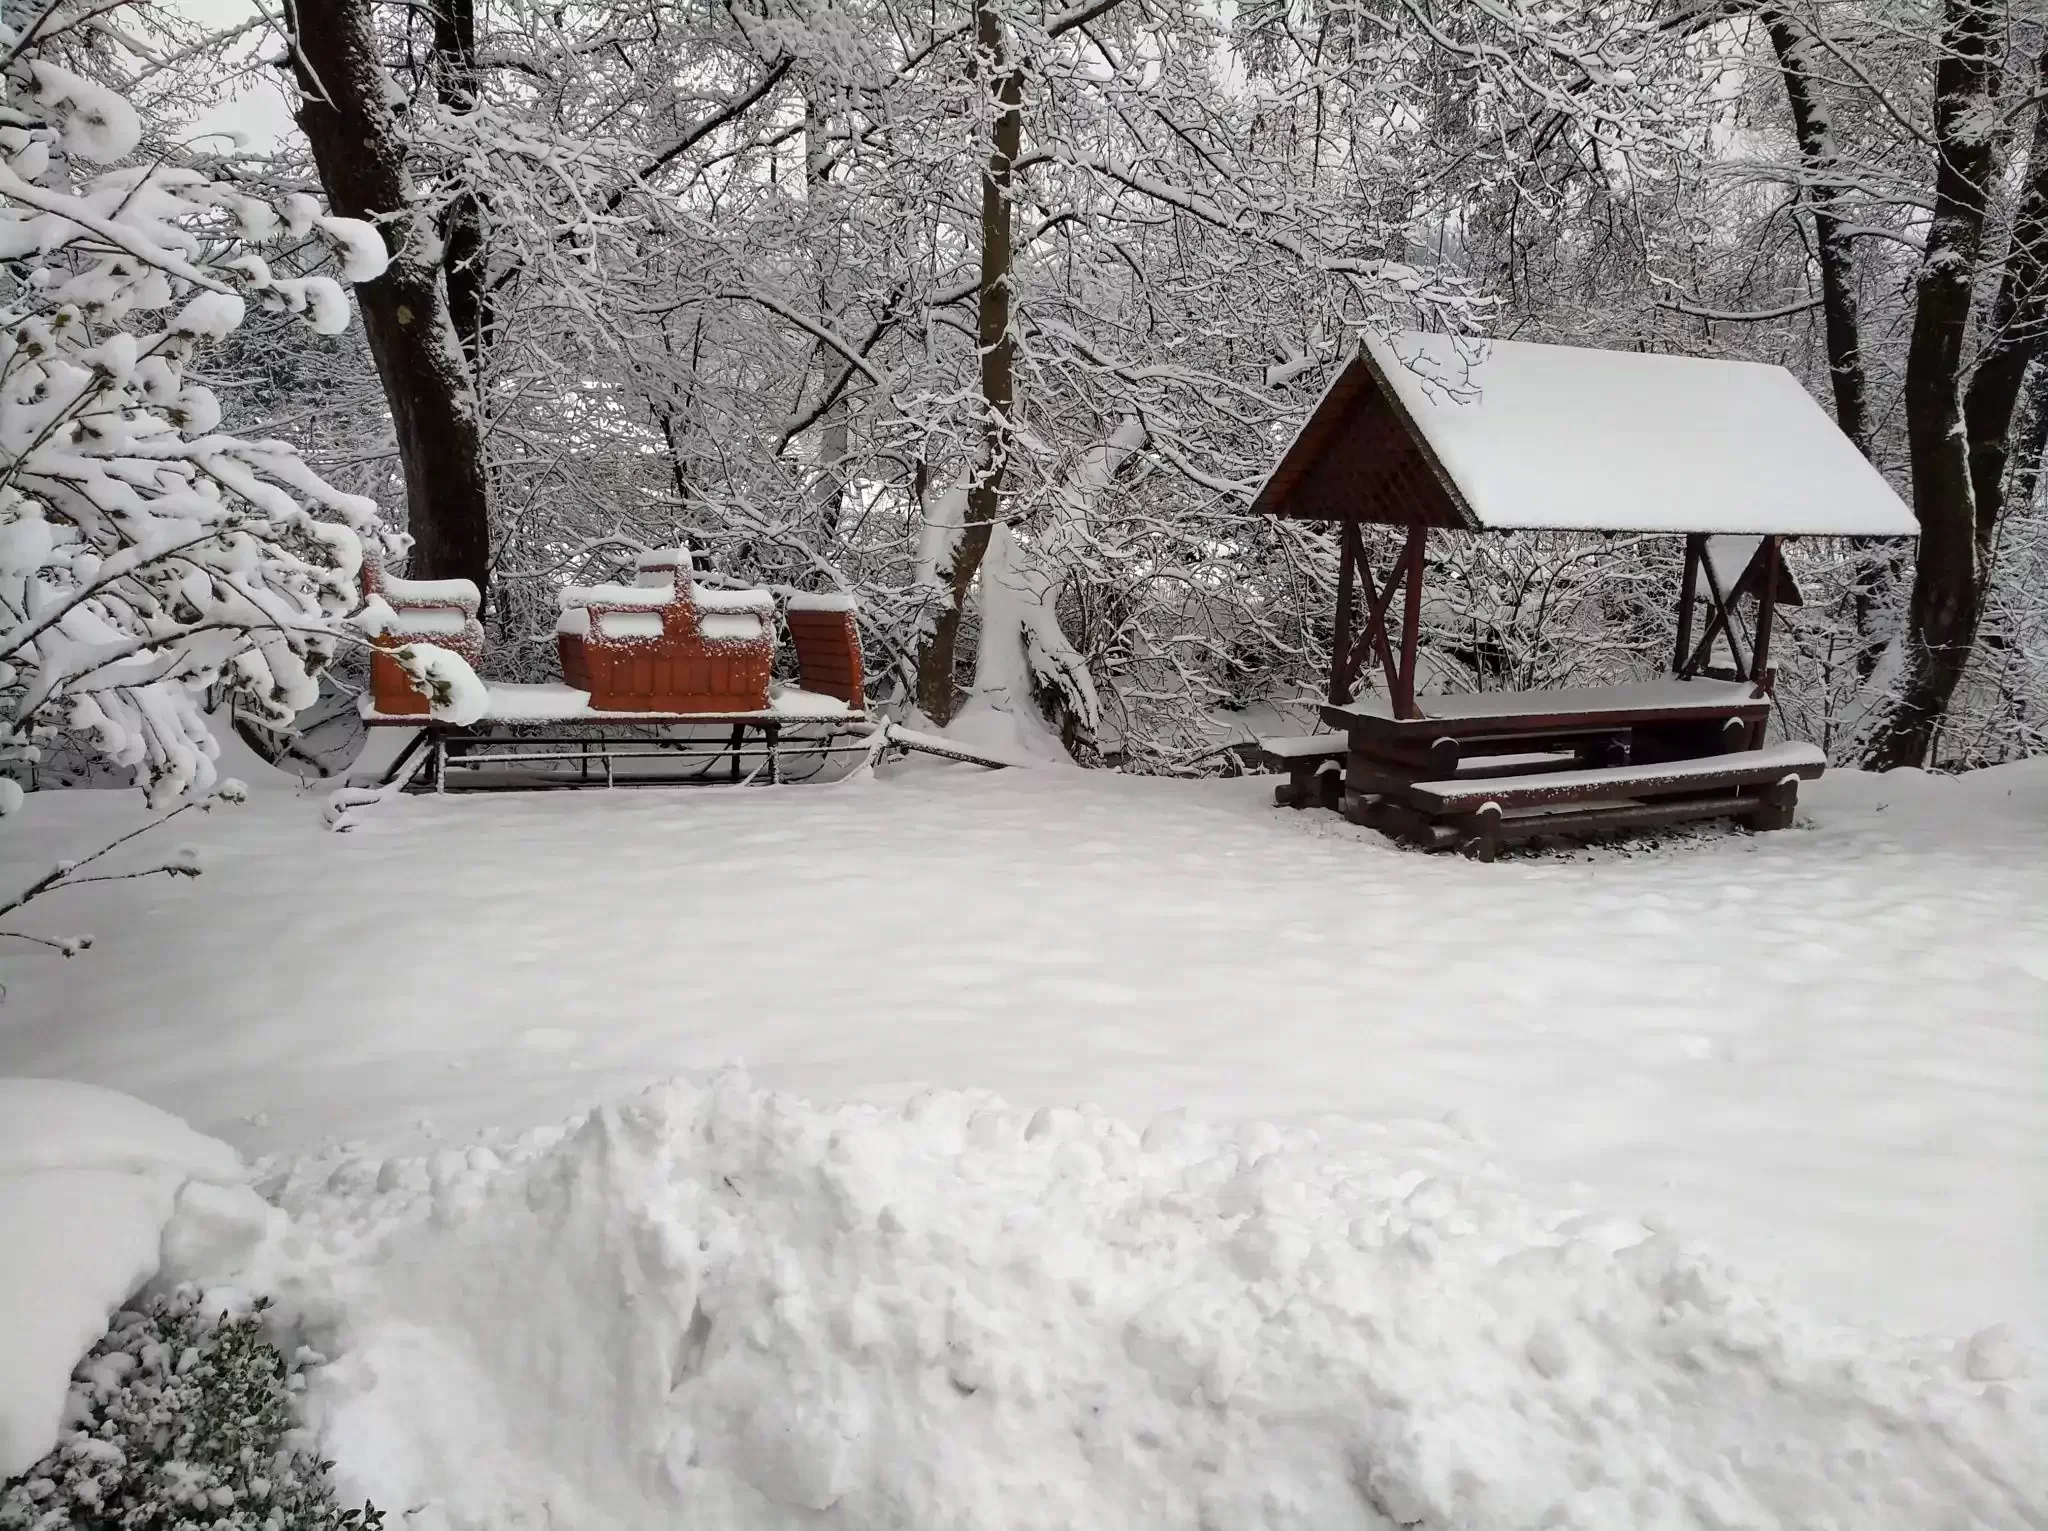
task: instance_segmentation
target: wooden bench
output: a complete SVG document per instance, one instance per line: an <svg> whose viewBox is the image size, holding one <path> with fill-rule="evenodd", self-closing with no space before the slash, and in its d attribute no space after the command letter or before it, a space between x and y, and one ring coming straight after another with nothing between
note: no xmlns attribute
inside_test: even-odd
<svg viewBox="0 0 2048 1531"><path fill-rule="evenodd" d="M1287 773L1288 781L1275 787L1275 805L1303 809L1314 803L1334 809L1339 805L1343 789L1342 763L1349 747L1345 734L1334 733L1305 736L1261 737L1256 744L1267 768Z"/></svg>
<svg viewBox="0 0 2048 1531"><path fill-rule="evenodd" d="M1438 773L1434 770L1423 770L1397 778L1385 774L1376 763L1363 767L1368 781L1361 782L1359 759L1352 757L1346 770L1348 745L1345 735L1325 734L1308 736L1261 738L1256 742L1267 768L1287 773L1288 781L1275 787L1275 805L1302 809L1314 804L1333 809L1340 808L1345 791L1381 791ZM1438 768L1461 781L1527 772L1565 769L1577 763L1579 756L1570 750L1526 750L1458 759L1455 753Z"/></svg>
<svg viewBox="0 0 2048 1531"><path fill-rule="evenodd" d="M1809 743L1786 743L1765 748L1679 761L1476 779L1461 778L1412 783L1367 807L1368 823L1438 846L1456 845L1483 861L1491 861L1503 843L1551 832L1584 833L1713 817L1747 818L1760 831L1789 827L1795 809L1798 781L1820 777L1826 764L1821 750Z"/></svg>

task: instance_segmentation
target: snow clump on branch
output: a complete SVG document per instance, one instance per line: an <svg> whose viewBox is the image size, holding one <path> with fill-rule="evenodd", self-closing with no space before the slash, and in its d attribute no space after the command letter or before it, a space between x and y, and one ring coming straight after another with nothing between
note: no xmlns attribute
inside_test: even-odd
<svg viewBox="0 0 2048 1531"><path fill-rule="evenodd" d="M32 759L53 737L67 736L134 774L159 803L213 787L215 752L199 694L221 684L264 723L282 727L317 695L317 677L345 636L341 620L355 605L363 538L378 535L376 505L326 485L288 444L222 434L220 401L187 373L196 357L239 327L250 304L303 317L321 334L347 327L348 300L332 276L273 272L332 258L348 281L372 281L384 271L384 241L368 224L325 216L301 194L272 203L173 148L144 142L144 125L123 98L118 37L68 9L38 19L31 39L0 25L0 45L14 50L0 113L0 258L17 263L20 280L0 303L0 760Z"/></svg>

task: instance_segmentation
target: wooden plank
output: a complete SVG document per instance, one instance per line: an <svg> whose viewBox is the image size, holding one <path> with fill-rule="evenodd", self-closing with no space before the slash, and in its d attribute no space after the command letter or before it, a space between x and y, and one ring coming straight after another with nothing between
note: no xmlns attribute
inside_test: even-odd
<svg viewBox="0 0 2048 1531"><path fill-rule="evenodd" d="M1377 830L1392 837L1410 841L1432 849L1449 849L1457 843L1459 832L1456 826L1439 823L1405 805L1383 798L1352 795L1345 800L1345 816L1352 821Z"/></svg>
<svg viewBox="0 0 2048 1531"><path fill-rule="evenodd" d="M1418 782L1402 790L1403 799L1425 812L1443 814L1472 811L1486 801L1497 801L1505 808L1678 794L1723 788L1773 785L1788 775L1806 779L1818 777L1824 771L1824 757L1814 745L1786 744L1762 750L1651 765L1595 769L1477 781Z"/></svg>
<svg viewBox="0 0 2048 1531"><path fill-rule="evenodd" d="M1695 704L1673 703L1603 709L1597 706L1561 705L1554 710L1531 709L1459 716L1398 719L1352 708L1323 708L1324 721L1351 731L1355 741L1377 742L1422 737L1463 740L1479 738L1502 740L1621 732L1637 726L1665 723L1710 722L1729 717L1760 720L1768 717L1772 705L1768 696L1745 701L1714 699Z"/></svg>
<svg viewBox="0 0 2048 1531"><path fill-rule="evenodd" d="M1765 536L1759 554L1763 564L1754 633L1753 651L1750 678L1756 684L1768 690L1771 683L1768 663L1775 606L1777 602L1781 559L1780 540L1775 536Z"/></svg>
<svg viewBox="0 0 2048 1531"><path fill-rule="evenodd" d="M1339 525L1339 577L1333 630L1328 699L1333 704L1342 704L1350 700L1353 666L1350 661L1356 567L1354 556L1355 523L1346 522Z"/></svg>
<svg viewBox="0 0 2048 1531"><path fill-rule="evenodd" d="M1396 716L1413 717L1418 715L1415 703L1415 686L1419 647L1419 627L1425 567L1426 528L1418 522L1411 530L1403 556L1405 567L1405 589L1399 679L1393 693Z"/></svg>
<svg viewBox="0 0 2048 1531"><path fill-rule="evenodd" d="M1348 738L1340 732L1302 736L1280 737L1263 737L1257 740L1257 748L1268 761L1276 764L1301 759L1322 759L1342 756L1348 749Z"/></svg>
<svg viewBox="0 0 2048 1531"><path fill-rule="evenodd" d="M1501 817L1495 832L1502 843L1520 841L1547 834L1587 834L1719 818L1759 818L1771 807L1762 797L1724 793L1695 798L1673 799L1660 802ZM1482 833L1481 825L1465 825L1466 838Z"/></svg>
<svg viewBox="0 0 2048 1531"><path fill-rule="evenodd" d="M1676 641L1672 668L1675 674L1687 674L1693 622L1693 608L1696 600L1699 569L1704 550L1704 534L1694 533L1687 536L1679 603Z"/></svg>

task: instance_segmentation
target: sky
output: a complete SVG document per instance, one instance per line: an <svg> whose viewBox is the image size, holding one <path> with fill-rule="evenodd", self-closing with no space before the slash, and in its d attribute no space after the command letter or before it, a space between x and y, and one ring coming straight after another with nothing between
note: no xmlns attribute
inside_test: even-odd
<svg viewBox="0 0 2048 1531"><path fill-rule="evenodd" d="M219 132L239 136L250 149L270 149L288 134L295 132L290 101L279 71L265 69L250 74L241 93L202 114L194 125L197 133ZM224 28L240 24L258 12L249 0L172 0L175 9L208 25Z"/></svg>

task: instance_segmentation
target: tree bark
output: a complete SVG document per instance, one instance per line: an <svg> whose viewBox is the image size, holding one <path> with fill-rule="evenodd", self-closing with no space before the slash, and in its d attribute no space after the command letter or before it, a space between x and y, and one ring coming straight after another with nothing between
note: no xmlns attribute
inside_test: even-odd
<svg viewBox="0 0 2048 1531"><path fill-rule="evenodd" d="M302 97L297 119L310 144L330 204L335 214L370 220L381 226L391 261L384 276L356 288L371 349L391 411L406 487L413 546L409 571L417 578L468 578L488 598L490 554L487 496L476 400L437 261L423 257L413 224L414 196L369 9L363 0L295 0L288 10L294 68Z"/></svg>
<svg viewBox="0 0 2048 1531"><path fill-rule="evenodd" d="M1013 211L1011 196L1015 162L1021 151L1022 69L1007 58L999 0L976 0L975 15L978 67L990 84L996 109L991 148L982 176L980 275L978 321L983 411L981 457L969 484L963 527L956 539L945 578L950 598L917 653L917 703L925 715L942 724L954 716L957 640L967 593L979 568L1000 509L1011 447L1015 351L1012 329Z"/></svg>
<svg viewBox="0 0 2048 1531"><path fill-rule="evenodd" d="M1918 280L1904 388L1915 514L1920 526L1917 567L1908 614L1903 675L1867 743L1864 763L1877 769L1926 764L1935 734L1969 658L1983 610L1983 567L1976 532L1976 502L1962 408L1961 377L1996 151L1993 107L1999 84L1999 19L1990 0L1945 0L1940 54L1936 69L1935 143L1937 159L1934 206Z"/></svg>
<svg viewBox="0 0 2048 1531"><path fill-rule="evenodd" d="M833 216L829 119L815 98L815 85L807 88L805 106L806 187L814 209L823 208L828 229L820 249L819 312L822 323L836 328L839 320L839 277L843 225ZM817 426L819 431L811 500L823 542L829 543L836 535L845 497L849 443L848 404L844 389L828 404ZM820 340L814 354L829 388L834 373L844 369L839 352Z"/></svg>
<svg viewBox="0 0 2048 1531"><path fill-rule="evenodd" d="M1988 561L2006 502L2008 462L2016 408L2030 363L2048 352L2048 108L2037 107L2020 202L2016 209L2004 271L1989 319L1989 330L1964 399L1973 491L1976 499L1975 524L1979 556ZM2048 94L2048 50L2042 51L2038 88Z"/></svg>
<svg viewBox="0 0 2048 1531"><path fill-rule="evenodd" d="M1860 310L1853 245L1839 212L1841 169L1831 114L1813 66L1811 37L1802 24L1782 12L1768 8L1761 12L1780 68L1806 180L1800 195L1813 221L1822 295L1824 337L1838 426L1867 458L1871 449L1867 375L1862 356Z"/></svg>
<svg viewBox="0 0 2048 1531"><path fill-rule="evenodd" d="M483 206L475 191L465 188L454 195L441 215L442 263L451 317L473 379L479 387L495 320L486 270ZM444 110L458 114L473 112L479 99L480 78L476 55L474 0L434 0L433 25L436 97Z"/></svg>

